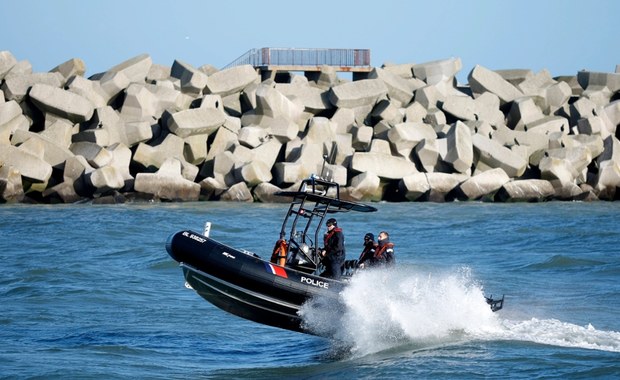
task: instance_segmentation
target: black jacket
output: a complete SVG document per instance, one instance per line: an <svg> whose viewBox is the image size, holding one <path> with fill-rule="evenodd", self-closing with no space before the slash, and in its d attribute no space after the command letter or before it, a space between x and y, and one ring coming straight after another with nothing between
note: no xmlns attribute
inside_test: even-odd
<svg viewBox="0 0 620 380"><path fill-rule="evenodd" d="M367 262L369 263L367 264L372 264L374 260L374 256L376 247L376 243L374 241L370 240L364 244L364 248L361 254L360 253L359 264L361 264Z"/></svg>
<svg viewBox="0 0 620 380"><path fill-rule="evenodd" d="M336 261L344 261L345 256L344 235L341 228L335 227L332 231L326 234L324 240L324 248L326 252L326 256L329 260Z"/></svg>

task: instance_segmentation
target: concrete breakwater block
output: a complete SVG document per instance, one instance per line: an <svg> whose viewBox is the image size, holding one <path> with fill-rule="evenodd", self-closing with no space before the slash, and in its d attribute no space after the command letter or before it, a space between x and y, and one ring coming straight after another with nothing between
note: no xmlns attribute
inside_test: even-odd
<svg viewBox="0 0 620 380"><path fill-rule="evenodd" d="M155 173L137 173L135 181L135 190L141 192L154 195L157 199L162 199L180 201L198 201L200 194L200 185L192 181L188 180L181 175L181 163L178 159L172 158L168 158L162 164L159 170Z"/></svg>
<svg viewBox="0 0 620 380"><path fill-rule="evenodd" d="M467 85L454 80L463 65L459 58L412 64L384 64L352 79L341 78L332 66L323 66L317 73L266 73L248 64L219 70L209 65L195 67L177 59L168 66L153 63L148 53L132 57L101 73L85 77L86 63L78 58L69 59L46 73L33 72L30 62L18 59L9 52L0 50L0 202L72 202L94 199L118 201L137 198L184 200L276 201L273 192L295 186L300 180L328 168L329 177L341 185L344 198L363 201L396 200L445 202L454 200L521 201L620 199L620 131L620 74L587 71L555 77L546 70L493 70L476 64L469 73ZM324 165L323 158L332 154L333 162Z"/></svg>

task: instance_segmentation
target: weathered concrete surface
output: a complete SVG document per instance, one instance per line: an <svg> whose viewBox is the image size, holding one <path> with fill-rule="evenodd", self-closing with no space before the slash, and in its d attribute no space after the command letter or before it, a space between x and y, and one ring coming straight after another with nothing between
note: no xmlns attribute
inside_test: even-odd
<svg viewBox="0 0 620 380"><path fill-rule="evenodd" d="M461 174L453 175L445 173L435 172L433 173L426 173L426 175L430 189L429 188L428 200L432 202L446 202L446 196L454 190L460 183L469 178L469 176Z"/></svg>
<svg viewBox="0 0 620 380"><path fill-rule="evenodd" d="M120 117L125 121L140 121L147 120L149 121L160 117L161 113L159 113L157 108L158 100L156 96L145 85L139 84L130 84L125 93L125 98L120 113Z"/></svg>
<svg viewBox="0 0 620 380"><path fill-rule="evenodd" d="M196 95L200 95L206 86L208 81L208 75L189 64L179 60L175 60L171 69L171 76L180 80L181 90L184 92Z"/></svg>
<svg viewBox="0 0 620 380"><path fill-rule="evenodd" d="M43 157L26 150L10 145L4 145L0 151L0 167L12 167L16 170L18 170L22 177L31 182L40 183L47 183L51 176L52 172L52 166L48 163L44 161Z"/></svg>
<svg viewBox="0 0 620 380"><path fill-rule="evenodd" d="M487 198L492 199L496 192L505 184L511 180L506 173L500 168L490 170L486 171L469 178L459 185L459 189L463 200L478 200L482 198Z"/></svg>
<svg viewBox="0 0 620 380"><path fill-rule="evenodd" d="M409 175L402 178L399 183L399 187L405 198L410 201L414 201L418 199L423 196L430 191L430 185L426 173L415 173L410 175Z"/></svg>
<svg viewBox="0 0 620 380"><path fill-rule="evenodd" d="M402 105L408 105L413 98L415 89L411 82L395 74L380 68L374 68L369 74L368 79L379 79L384 83L387 89L387 93L391 100L396 100Z"/></svg>
<svg viewBox="0 0 620 380"><path fill-rule="evenodd" d="M241 91L252 83L260 82L260 77L254 68L250 65L240 65L214 73L206 78L206 88L210 94L218 94L222 96L226 96Z"/></svg>
<svg viewBox="0 0 620 380"><path fill-rule="evenodd" d="M93 104L87 99L77 94L58 88L43 84L34 84L30 90L29 97L39 109L44 112L49 112L67 119L75 123L83 122L88 120L92 117L94 110Z"/></svg>
<svg viewBox="0 0 620 380"><path fill-rule="evenodd" d="M241 180L251 187L255 186L261 183L266 183L271 181L272 175L269 168L264 162L258 161L255 161L246 163L239 169Z"/></svg>
<svg viewBox="0 0 620 380"><path fill-rule="evenodd" d="M207 154L208 142L209 134L198 134L187 137L183 139L185 144L184 147L184 155L188 162L194 165L199 165L203 163L206 159Z"/></svg>
<svg viewBox="0 0 620 380"><path fill-rule="evenodd" d="M279 162L274 165L274 178L277 186L287 186L298 182L300 178L304 178L303 177L300 163L292 162Z"/></svg>
<svg viewBox="0 0 620 380"><path fill-rule="evenodd" d="M598 192L598 198L605 200L613 200L617 198L619 194L620 182L620 166L617 161L608 160L601 163L599 172L596 181L596 189Z"/></svg>
<svg viewBox="0 0 620 380"><path fill-rule="evenodd" d="M27 149L32 144L40 144L43 148L43 160L52 166L57 166L63 163L74 155L68 148L58 144L53 140L47 137L43 134L39 134L20 130L16 130L12 137L11 141L12 145L18 145L22 147L22 149Z"/></svg>
<svg viewBox="0 0 620 380"><path fill-rule="evenodd" d="M112 159L112 155L109 151L102 147L94 143L86 142L76 142L71 145L69 149L73 154L83 156L87 161L91 165L95 168L100 168L105 166L109 164Z"/></svg>
<svg viewBox="0 0 620 380"><path fill-rule="evenodd" d="M134 178L130 172L130 167L132 156L132 152L128 147L121 143L117 143L107 148L107 149L112 155L112 159L108 165L116 168L124 182L126 186L128 182L132 182Z"/></svg>
<svg viewBox="0 0 620 380"><path fill-rule="evenodd" d="M8 202L9 203L21 202L24 198L24 191L21 176L19 170L9 165L0 166L0 203Z"/></svg>
<svg viewBox="0 0 620 380"><path fill-rule="evenodd" d="M464 124L458 121L449 129L447 137L448 153L445 158L445 161L451 164L456 172L469 175L470 174L473 161L473 144L470 129Z"/></svg>
<svg viewBox="0 0 620 380"><path fill-rule="evenodd" d="M198 134L211 134L226 122L226 114L219 109L211 108L196 108L181 111L171 114L165 114L162 118L171 132L182 138Z"/></svg>
<svg viewBox="0 0 620 380"><path fill-rule="evenodd" d="M22 115L22 110L18 102L14 101L15 100L11 100L0 104L0 125L3 125L7 123L21 115Z"/></svg>
<svg viewBox="0 0 620 380"><path fill-rule="evenodd" d="M152 65L152 60L149 54L143 53L118 64L107 70L107 73L121 73L128 79L130 83L143 83L147 76Z"/></svg>
<svg viewBox="0 0 620 380"><path fill-rule="evenodd" d="M461 120L477 120L477 116L478 112L475 101L476 100L464 95L451 95L446 97L445 101L443 102L442 109L446 112Z"/></svg>
<svg viewBox="0 0 620 380"><path fill-rule="evenodd" d="M333 105L339 108L354 108L369 105L374 105L378 99L386 95L389 90L383 81L379 79L366 79L357 81L340 84L333 87L332 86L329 98Z"/></svg>
<svg viewBox="0 0 620 380"><path fill-rule="evenodd" d="M513 130L523 130L526 125L528 125L545 117L545 115L535 102L533 97L521 97L513 101L507 119L507 126Z"/></svg>
<svg viewBox="0 0 620 380"><path fill-rule="evenodd" d="M252 160L258 161L262 161L267 167L272 168L277 161L282 145L278 140L274 139L270 139L252 150Z"/></svg>
<svg viewBox="0 0 620 380"><path fill-rule="evenodd" d="M359 151L363 151L367 150L370 146L372 140L373 134L373 128L368 126L363 126L359 127L355 127L350 130L353 136L352 145L354 149Z"/></svg>
<svg viewBox="0 0 620 380"><path fill-rule="evenodd" d="M287 120L296 121L301 116L304 109L301 104L290 100L271 85L262 83L256 88L256 106L254 110L255 114L275 118L282 117ZM242 117L242 124L247 125L252 123L245 123ZM256 123L260 125L260 121Z"/></svg>
<svg viewBox="0 0 620 380"><path fill-rule="evenodd" d="M387 134L387 138L395 149L402 157L407 158L409 157L413 148L423 140L433 140L437 137L435 132L429 124L417 122L398 123L392 128L391 128Z"/></svg>
<svg viewBox="0 0 620 380"><path fill-rule="evenodd" d="M535 202L544 201L550 199L555 193L553 186L549 181L540 179L528 179L526 180L518 180L505 183L496 195L496 199L503 202Z"/></svg>
<svg viewBox="0 0 620 380"><path fill-rule="evenodd" d="M18 77L31 74L33 73L32 64L27 60L20 60L15 63L5 75L4 78L6 80L14 77Z"/></svg>
<svg viewBox="0 0 620 380"><path fill-rule="evenodd" d="M247 185L243 182L239 182L230 187L229 189L223 192L220 198L223 201L248 202L253 202L253 197Z"/></svg>
<svg viewBox="0 0 620 380"><path fill-rule="evenodd" d="M440 60L418 64L414 64L412 67L413 75L417 78L431 85L439 83L453 80L456 75L462 68L462 63L460 58L449 58L451 59Z"/></svg>
<svg viewBox="0 0 620 380"><path fill-rule="evenodd" d="M420 165L422 170L429 173L435 171L439 164L439 158L440 154L437 140L435 139L428 140L424 139L414 147L414 156L417 161Z"/></svg>
<svg viewBox="0 0 620 380"><path fill-rule="evenodd" d="M475 134L472 138L472 143L479 161L492 168L502 168L510 178L516 178L521 176L525 171L527 164L526 160L493 140L479 134Z"/></svg>
<svg viewBox="0 0 620 380"><path fill-rule="evenodd" d="M172 158L168 158L162 164L159 170L155 173L137 173L134 186L136 191L151 194L158 199L165 199L175 201L198 201L200 194L200 185L192 181L185 179L181 174L181 163L178 159Z"/></svg>
<svg viewBox="0 0 620 380"><path fill-rule="evenodd" d="M582 71L577 72L577 79L582 88L586 89L591 86L595 86L606 87L612 92L616 92L620 90L620 73L606 73L600 72Z"/></svg>
<svg viewBox="0 0 620 380"><path fill-rule="evenodd" d="M58 72L63 75L66 80L72 77L83 77L86 72L86 66L83 60L78 58L73 58L51 69L50 72Z"/></svg>
<svg viewBox="0 0 620 380"><path fill-rule="evenodd" d="M283 190L282 189L270 183L263 182L257 185L253 190L253 194L256 200L263 203L289 203L291 198L282 196L280 196L275 194Z"/></svg>
<svg viewBox="0 0 620 380"><path fill-rule="evenodd" d="M315 115L326 110L334 108L333 107L329 100L327 91L321 88L312 86L307 81L304 83L297 82L293 83L276 83L275 88L277 90L291 100L296 99L303 105L305 111Z"/></svg>
<svg viewBox="0 0 620 380"><path fill-rule="evenodd" d="M218 199L223 192L229 188L224 184L212 177L207 177L200 181L199 183L201 191L200 192L200 198L205 200Z"/></svg>
<svg viewBox="0 0 620 380"><path fill-rule="evenodd" d="M541 174L541 178L549 181L553 186L558 197L567 198L578 195L582 191L577 187L575 179L578 175L577 171L571 167L570 161L566 159L550 157L544 157L540 162L539 167Z"/></svg>
<svg viewBox="0 0 620 380"><path fill-rule="evenodd" d="M476 65L472 70L468 76L469 83L474 94L482 94L486 92L492 93L498 96L502 104L510 102L524 95L523 93L510 83L504 79L498 74L480 65Z"/></svg>
<svg viewBox="0 0 620 380"><path fill-rule="evenodd" d="M352 178L351 185L348 189L349 196L358 201L378 201L382 199L382 193L381 182L379 176L370 172L363 172Z"/></svg>
<svg viewBox="0 0 620 380"><path fill-rule="evenodd" d="M16 59L10 51L0 51L0 80L4 78L7 72L9 72L13 66L17 63Z"/></svg>
<svg viewBox="0 0 620 380"><path fill-rule="evenodd" d="M139 144L133 156L133 161L143 166L146 170L151 171L155 168L160 168L168 158L175 158L180 161L182 168L182 173L185 178L193 182L198 174L199 170L196 166L191 164L184 159L184 141L179 137L173 134L169 134L162 143L153 147L143 143Z"/></svg>
<svg viewBox="0 0 620 380"><path fill-rule="evenodd" d="M22 76L17 76L6 79L0 88L2 90L7 101L14 100L21 103L30 88L36 84L46 84L59 89L62 86L64 79L60 73L33 73Z"/></svg>
<svg viewBox="0 0 620 380"><path fill-rule="evenodd" d="M406 159L385 154L370 152L356 152L352 157L351 164L351 168L353 171L361 173L366 172L370 172L375 174L381 178L390 179L400 179L411 174L418 172L414 163Z"/></svg>
<svg viewBox="0 0 620 380"><path fill-rule="evenodd" d="M86 175L85 179L87 184L96 188L96 193L104 193L114 189L118 190L124 187L125 182L121 173L115 166L107 166L105 167L99 168Z"/></svg>
<svg viewBox="0 0 620 380"><path fill-rule="evenodd" d="M373 106L370 115L371 123L376 124L380 122L387 125L391 127L403 122L404 116L400 110L396 102L386 99L381 99Z"/></svg>

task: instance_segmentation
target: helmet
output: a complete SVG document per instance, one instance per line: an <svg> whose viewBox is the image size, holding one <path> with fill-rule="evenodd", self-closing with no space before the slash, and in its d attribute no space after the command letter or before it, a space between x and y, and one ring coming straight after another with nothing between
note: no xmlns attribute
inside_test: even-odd
<svg viewBox="0 0 620 380"><path fill-rule="evenodd" d="M374 235L371 233L366 233L365 237L364 235L364 240L369 240L374 241Z"/></svg>
<svg viewBox="0 0 620 380"><path fill-rule="evenodd" d="M335 218L331 218L327 220L326 224L327 226L331 226L332 225L337 226L337 220Z"/></svg>

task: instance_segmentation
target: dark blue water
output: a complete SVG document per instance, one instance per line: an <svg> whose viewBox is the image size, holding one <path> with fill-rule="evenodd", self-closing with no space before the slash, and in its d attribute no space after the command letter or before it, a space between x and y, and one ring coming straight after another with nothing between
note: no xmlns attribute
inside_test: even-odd
<svg viewBox="0 0 620 380"><path fill-rule="evenodd" d="M336 341L263 326L226 314L185 288L181 270L168 256L163 245L170 233L187 228L201 231L205 221L212 221L211 237L269 257L287 205L234 204L209 202L185 204L132 204L113 206L75 205L51 206L7 205L0 206L0 378L315 378L620 378L620 203L555 203L533 204L430 203L378 204L378 214L339 214L339 223L345 231L349 259L358 255L364 233L389 230L396 245L398 268L395 272L366 272L356 278L343 295L347 309L337 313L304 311L307 323L336 330ZM504 311L490 313L482 294L507 295Z"/></svg>

